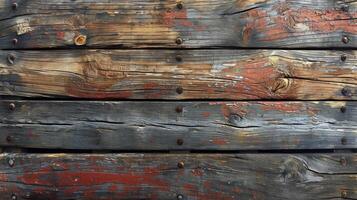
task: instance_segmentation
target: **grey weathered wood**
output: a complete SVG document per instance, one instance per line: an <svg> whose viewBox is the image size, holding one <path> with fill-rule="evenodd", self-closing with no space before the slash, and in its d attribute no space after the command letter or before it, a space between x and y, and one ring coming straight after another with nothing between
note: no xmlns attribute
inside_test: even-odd
<svg viewBox="0 0 357 200"><path fill-rule="evenodd" d="M16 195L18 200L31 199L49 199L54 200L83 199L90 200L149 199L175 199L181 194L185 200L272 199L297 199L301 200L338 199L342 198L353 199L357 198L357 154L351 154L169 154L90 154L0 154L0 196L6 199L10 199L11 195ZM11 168L7 163L10 159L15 163ZM183 163L183 169L178 166L179 162Z"/></svg>
<svg viewBox="0 0 357 200"><path fill-rule="evenodd" d="M138 0L134 1L112 0L17 0L18 6L15 11L11 5L14 1L6 0L0 0L0 45L2 49L64 47L74 46L74 40L79 34L87 37L86 46L93 47L194 47L272 47L294 48L357 47L357 1L312 0L182 0L183 9L177 9L177 0ZM175 42L178 37L183 39L183 44L179 45ZM347 44L341 42L344 36L349 37ZM18 42L14 45L13 41L16 37Z"/></svg>
<svg viewBox="0 0 357 200"><path fill-rule="evenodd" d="M8 95L28 97L107 99L229 99L233 100L266 99L333 100L357 100L357 72L356 68L357 56L356 51L305 51L261 50L130 50L64 50L60 51L0 51L0 95ZM344 55L346 59L341 60Z"/></svg>
<svg viewBox="0 0 357 200"><path fill-rule="evenodd" d="M148 102L142 101L116 102L66 101L4 101L0 101L0 146L9 146L29 148L72 149L84 149L99 150L103 149L114 150L258 150L281 149L344 149L357 147L357 102L197 102ZM12 102L15 106L14 111L8 108ZM179 139L184 140L182 145L176 144Z"/></svg>

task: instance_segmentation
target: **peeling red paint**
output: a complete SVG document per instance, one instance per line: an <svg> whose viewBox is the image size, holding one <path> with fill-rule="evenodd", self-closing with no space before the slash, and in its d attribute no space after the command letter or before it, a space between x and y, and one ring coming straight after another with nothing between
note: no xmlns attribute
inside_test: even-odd
<svg viewBox="0 0 357 200"><path fill-rule="evenodd" d="M201 115L206 118L207 118L212 114L209 112L203 112Z"/></svg>
<svg viewBox="0 0 357 200"><path fill-rule="evenodd" d="M213 144L218 145L225 145L229 143L230 142L225 139L221 139L217 138L215 139L213 139L212 142Z"/></svg>
<svg viewBox="0 0 357 200"><path fill-rule="evenodd" d="M181 26L195 29L195 31L202 31L206 28L204 26L200 26L196 25L191 21L188 18L187 10L185 9L177 11L175 10L169 10L165 12L164 13L162 19L163 17L163 22L166 26L171 28L177 26Z"/></svg>
<svg viewBox="0 0 357 200"><path fill-rule="evenodd" d="M260 102L258 103L262 105L261 108L262 110L267 111L277 111L291 113L302 112L303 110L303 105L305 104L299 103L295 103L277 102L270 103L268 102Z"/></svg>

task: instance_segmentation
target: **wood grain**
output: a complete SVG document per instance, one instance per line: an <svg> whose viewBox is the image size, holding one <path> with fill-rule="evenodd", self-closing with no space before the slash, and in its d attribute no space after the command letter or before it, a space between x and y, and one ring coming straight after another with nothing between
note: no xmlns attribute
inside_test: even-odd
<svg viewBox="0 0 357 200"><path fill-rule="evenodd" d="M0 51L0 94L25 97L72 98L99 99L218 99L241 100L281 99L288 100L357 100L357 72L355 64L357 60L357 51L312 51L268 50L127 50L62 50L60 51Z"/></svg>
<svg viewBox="0 0 357 200"><path fill-rule="evenodd" d="M305 200L328 199L338 199L342 198L353 199L357 198L357 188L356 184L357 174L357 154L221 154L114 154L91 154L1 154L0 159L0 195L5 198L10 199L11 195L16 195L17 199L42 200L46 199L57 200L79 199L94 200L145 199L176 199L179 194L186 200L198 200L259 199L301 199ZM10 159L15 163L11 168L8 163Z"/></svg>
<svg viewBox="0 0 357 200"><path fill-rule="evenodd" d="M357 102L214 102L153 102L139 101L119 102L61 101L0 101L0 146L31 148L64 149L113 150L248 150L341 149L355 149L357 145ZM13 105L14 109L10 110L9 105Z"/></svg>
<svg viewBox="0 0 357 200"><path fill-rule="evenodd" d="M355 48L357 44L357 1L307 0L212 0L182 0L182 10L177 5L178 0L138 0L134 1L114 0L18 0L16 9L12 5L13 1L7 0L0 0L0 45L2 49L72 47L76 45L91 47L131 47L135 48L148 47L194 48L207 47L240 47L305 48ZM75 42L81 34L87 41ZM177 38L182 38L182 44L177 44ZM348 37L345 42L342 41L344 37Z"/></svg>

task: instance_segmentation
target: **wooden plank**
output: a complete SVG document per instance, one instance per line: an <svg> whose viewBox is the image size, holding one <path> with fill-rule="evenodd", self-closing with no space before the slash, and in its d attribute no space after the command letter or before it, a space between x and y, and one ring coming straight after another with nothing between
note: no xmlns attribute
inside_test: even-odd
<svg viewBox="0 0 357 200"><path fill-rule="evenodd" d="M357 154L176 154L103 154L99 155L71 154L1 154L0 191L0 195L9 199L12 195L16 195L17 199L43 199L62 200L73 199L100 200L139 199L192 199L196 200L239 199L298 199L309 200L324 199L357 198Z"/></svg>
<svg viewBox="0 0 357 200"><path fill-rule="evenodd" d="M143 101L137 102L109 102L71 101L0 101L0 146L9 146L29 148L111 150L235 150L310 149L340 149L357 148L357 102L147 102Z"/></svg>
<svg viewBox="0 0 357 200"><path fill-rule="evenodd" d="M190 50L186 51L174 50L78 50L62 51L0 51L0 94L27 97L114 99L222 99L238 100L261 99L338 100L357 100L357 72L356 68L357 56L356 51L296 51L274 50Z"/></svg>
<svg viewBox="0 0 357 200"><path fill-rule="evenodd" d="M69 47L77 45L86 45L90 47L171 47L175 48L190 47L275 47L292 48L357 47L357 1L305 0L219 0L183 0L180 5L178 0L138 0L134 1L114 0L37 0L17 1L17 5L8 0L0 0L0 46L5 49L20 48L38 48Z"/></svg>

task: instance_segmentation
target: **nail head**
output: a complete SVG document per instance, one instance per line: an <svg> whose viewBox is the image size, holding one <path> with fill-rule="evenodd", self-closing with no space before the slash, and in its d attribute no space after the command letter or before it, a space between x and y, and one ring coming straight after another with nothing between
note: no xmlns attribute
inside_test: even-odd
<svg viewBox="0 0 357 200"><path fill-rule="evenodd" d="M7 59L8 63L11 65L13 65L15 61L15 56L12 54L8 54Z"/></svg>
<svg viewBox="0 0 357 200"><path fill-rule="evenodd" d="M183 92L183 88L182 87L178 87L176 90L177 94L182 94Z"/></svg>
<svg viewBox="0 0 357 200"><path fill-rule="evenodd" d="M13 10L17 10L18 6L18 3L14 2L13 4L12 2L12 8Z"/></svg>
<svg viewBox="0 0 357 200"><path fill-rule="evenodd" d="M11 200L17 200L17 196L14 194L11 195Z"/></svg>
<svg viewBox="0 0 357 200"><path fill-rule="evenodd" d="M342 157L340 160L340 164L343 166L346 166L347 165L347 161L346 158Z"/></svg>
<svg viewBox="0 0 357 200"><path fill-rule="evenodd" d="M180 45L181 44L183 43L183 39L181 38L177 38L176 40L176 44Z"/></svg>
<svg viewBox="0 0 357 200"><path fill-rule="evenodd" d="M343 105L340 109L341 112L344 113L346 112L346 107L344 106Z"/></svg>
<svg viewBox="0 0 357 200"><path fill-rule="evenodd" d="M175 110L176 110L177 113L182 113L183 111L183 107L181 106L177 106Z"/></svg>
<svg viewBox="0 0 357 200"><path fill-rule="evenodd" d="M342 42L346 44L349 43L349 38L347 36L343 36L342 38Z"/></svg>
<svg viewBox="0 0 357 200"><path fill-rule="evenodd" d="M341 143L342 145L346 145L347 144L347 140L344 136L342 139L341 137Z"/></svg>
<svg viewBox="0 0 357 200"><path fill-rule="evenodd" d="M8 161L9 166L12 167L13 167L15 163L14 159L10 158Z"/></svg>
<svg viewBox="0 0 357 200"><path fill-rule="evenodd" d="M180 162L179 162L177 166L179 167L177 168L182 168L180 169L184 168L184 162L182 161Z"/></svg>
<svg viewBox="0 0 357 200"><path fill-rule="evenodd" d="M343 198L347 198L347 191L342 191L341 194L342 199Z"/></svg>
<svg viewBox="0 0 357 200"><path fill-rule="evenodd" d="M182 57L180 56L176 56L176 58L175 58L177 62L182 62Z"/></svg>
<svg viewBox="0 0 357 200"><path fill-rule="evenodd" d="M176 4L177 9L181 10L182 8L183 10L183 6L182 2L177 2L177 6Z"/></svg>
<svg viewBox="0 0 357 200"><path fill-rule="evenodd" d="M14 103L10 103L9 105L9 109L12 111L15 110L16 106Z"/></svg>
<svg viewBox="0 0 357 200"><path fill-rule="evenodd" d="M178 194L177 197L178 200L183 200L184 197L182 196L184 195Z"/></svg>
<svg viewBox="0 0 357 200"><path fill-rule="evenodd" d="M341 5L341 10L345 12L348 12L349 10L349 6L345 4Z"/></svg>
<svg viewBox="0 0 357 200"><path fill-rule="evenodd" d="M15 46L18 42L18 39L16 38L15 37L12 41L12 42Z"/></svg>
<svg viewBox="0 0 357 200"><path fill-rule="evenodd" d="M341 91L342 95L347 97L351 97L352 96L352 92L351 89L347 88L343 88Z"/></svg>
<svg viewBox="0 0 357 200"><path fill-rule="evenodd" d="M341 55L341 61L344 62L347 60L347 56L345 55Z"/></svg>

